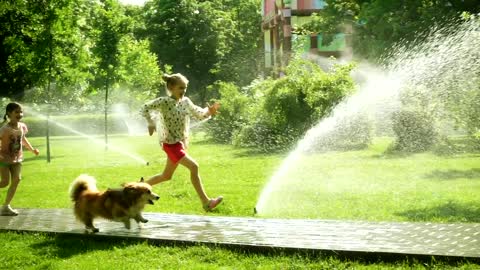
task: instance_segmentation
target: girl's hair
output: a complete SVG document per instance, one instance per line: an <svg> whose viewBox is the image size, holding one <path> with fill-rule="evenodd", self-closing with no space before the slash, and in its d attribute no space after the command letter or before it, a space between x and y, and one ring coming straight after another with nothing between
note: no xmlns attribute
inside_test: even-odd
<svg viewBox="0 0 480 270"><path fill-rule="evenodd" d="M166 83L166 91L169 96L171 95L170 90L169 92L169 87L172 86L179 84L181 82L186 83L184 84L188 85L188 79L183 75L179 73L168 75L170 74L164 74L163 73L162 78Z"/></svg>
<svg viewBox="0 0 480 270"><path fill-rule="evenodd" d="M10 102L12 103L8 103L6 107L6 111L3 118L4 120L3 124L4 123L7 121L7 115L12 112L19 108L22 108L21 104L20 104L16 102Z"/></svg>

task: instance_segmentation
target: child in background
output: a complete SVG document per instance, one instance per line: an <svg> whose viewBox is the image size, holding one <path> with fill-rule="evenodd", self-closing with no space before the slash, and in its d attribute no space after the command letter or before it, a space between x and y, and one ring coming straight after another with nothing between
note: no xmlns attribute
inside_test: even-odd
<svg viewBox="0 0 480 270"><path fill-rule="evenodd" d="M223 201L221 196L213 199L209 198L204 190L202 182L199 173L199 168L197 162L190 156L186 152L188 140L189 124L190 115L200 120L206 119L213 115L217 114L220 105L216 103L205 108L201 108L195 105L185 94L188 84L188 79L180 73L169 75L163 75L162 79L166 82L167 94L170 96L164 97L160 97L146 103L142 108L141 113L147 119L149 134L152 135L156 129L156 125L151 116L152 111L157 111L162 122L162 130L157 130L160 134L160 143L167 156L167 162L163 173L151 177L147 182L152 186L165 181L170 180L178 165L181 164L190 170L191 177L191 181L200 199L205 211L210 211Z"/></svg>
<svg viewBox="0 0 480 270"><path fill-rule="evenodd" d="M40 154L38 150L33 148L25 136L28 131L27 127L24 123L20 122L23 116L23 110L20 104L13 102L6 105L6 112L4 116L4 121L0 130L0 140L1 144L0 155L0 169L1 177L0 188L6 187L10 184L5 200L4 204L0 210L0 215L5 216L14 216L19 215L17 211L11 208L10 204L16 192L19 183L21 179L21 172L23 157L23 153L22 144L29 150L31 151L36 155Z"/></svg>

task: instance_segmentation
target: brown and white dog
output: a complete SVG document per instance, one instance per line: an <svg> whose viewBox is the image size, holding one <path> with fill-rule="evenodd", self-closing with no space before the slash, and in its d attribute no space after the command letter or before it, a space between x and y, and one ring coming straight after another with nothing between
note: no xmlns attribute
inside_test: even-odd
<svg viewBox="0 0 480 270"><path fill-rule="evenodd" d="M82 174L73 181L70 187L70 196L74 204L74 215L84 224L87 231L98 232L98 228L94 227L93 220L97 217L102 217L113 221L124 222L125 228L130 229L130 219L134 219L137 223L141 222L144 223L149 222L142 215L145 204L154 204L153 201L159 199L158 195L152 192L152 187L148 184L143 182L143 178L138 182L132 182L124 184L122 188L114 189L108 189L102 192L97 189L96 184L96 180L91 176Z"/></svg>

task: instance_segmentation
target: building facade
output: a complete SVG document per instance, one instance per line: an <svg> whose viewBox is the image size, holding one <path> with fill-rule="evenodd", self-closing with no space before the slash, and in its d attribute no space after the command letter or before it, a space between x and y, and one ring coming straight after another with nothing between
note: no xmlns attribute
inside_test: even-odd
<svg viewBox="0 0 480 270"><path fill-rule="evenodd" d="M264 35L265 67L271 69L273 73L278 73L288 62L292 48L292 40L297 40L304 45L304 51L315 55L328 57L332 56L336 57L340 57L347 51L347 41L350 33L338 33L333 37L333 41L326 44L323 43L323 37L322 33L317 33L306 36L297 35L293 34L295 28L311 20L311 16L314 12L321 15L322 10L327 6L325 0L262 0L262 28Z"/></svg>

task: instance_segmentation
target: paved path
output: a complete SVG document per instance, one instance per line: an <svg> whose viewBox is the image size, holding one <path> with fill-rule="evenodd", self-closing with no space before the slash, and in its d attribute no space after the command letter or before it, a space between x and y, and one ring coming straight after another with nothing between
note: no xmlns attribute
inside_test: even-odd
<svg viewBox="0 0 480 270"><path fill-rule="evenodd" d="M370 222L323 220L274 219L251 218L183 215L154 213L143 213L149 221L140 228L133 222L131 230L124 229L123 224L99 219L94 224L100 229L99 236L131 238L190 243L210 243L233 246L261 247L367 253L451 256L455 257L480 258L480 223L447 223ZM84 234L83 225L74 219L72 209L19 209L21 215L14 217L0 216L0 230L30 231L51 233Z"/></svg>

